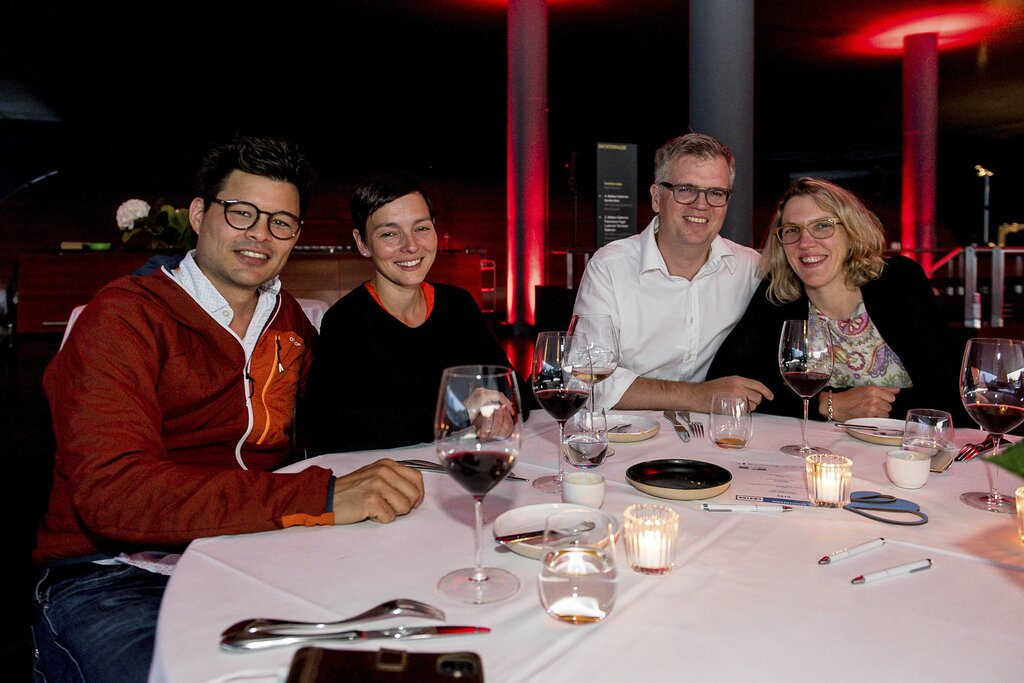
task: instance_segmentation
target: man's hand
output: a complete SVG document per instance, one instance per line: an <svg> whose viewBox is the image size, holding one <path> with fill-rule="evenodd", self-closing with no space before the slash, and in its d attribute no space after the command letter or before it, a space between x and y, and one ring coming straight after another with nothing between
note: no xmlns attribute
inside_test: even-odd
<svg viewBox="0 0 1024 683"><path fill-rule="evenodd" d="M698 383L682 382L638 377L630 386L614 408L622 410L660 410L667 409L709 412L712 394L721 393L746 397L751 410L755 409L764 398L770 400L775 397L768 387L756 380L738 376L730 376Z"/></svg>
<svg viewBox="0 0 1024 683"><path fill-rule="evenodd" d="M756 380L739 376L728 376L692 385L697 396L699 408L692 408L701 412L708 412L713 394L726 394L734 396L743 396L747 398L749 409L754 412L763 399L773 400L774 394L764 384Z"/></svg>
<svg viewBox="0 0 1024 683"><path fill-rule="evenodd" d="M884 418L889 417L892 408L892 404L900 390L899 388L875 386L862 386L833 392L833 419L842 422L857 418L870 417ZM819 413L824 417L828 418L828 391L821 391L818 397Z"/></svg>
<svg viewBox="0 0 1024 683"><path fill-rule="evenodd" d="M390 523L398 516L406 514L413 508L421 504L424 494L422 476L420 472L389 459L381 459L346 475L336 478L334 486L333 505L335 524L348 524L368 519L383 523Z"/></svg>

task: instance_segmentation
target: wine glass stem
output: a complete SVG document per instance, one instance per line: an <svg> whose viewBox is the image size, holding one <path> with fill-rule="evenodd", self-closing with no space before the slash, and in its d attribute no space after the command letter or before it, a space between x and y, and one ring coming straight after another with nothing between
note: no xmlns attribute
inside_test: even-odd
<svg viewBox="0 0 1024 683"><path fill-rule="evenodd" d="M485 581L487 577L483 569L482 562L481 535L482 537L482 495L476 495L474 498L475 520L475 570L471 580L476 581Z"/></svg>
<svg viewBox="0 0 1024 683"><path fill-rule="evenodd" d="M806 437L806 429L809 413L809 398L803 398L803 420L801 424L801 429L802 449L807 451L810 447Z"/></svg>
<svg viewBox="0 0 1024 683"><path fill-rule="evenodd" d="M561 421L558 421L559 427L559 433L557 457L558 457L558 472L557 479L560 483L563 480L564 466L563 450L564 446L564 432L565 420Z"/></svg>
<svg viewBox="0 0 1024 683"><path fill-rule="evenodd" d="M998 487L998 466L986 461L988 471L990 475L990 486L989 499L990 503L998 504L1001 503L1001 496ZM992 452L992 456L998 454L998 450L1003 436L1002 435L991 435L994 445Z"/></svg>

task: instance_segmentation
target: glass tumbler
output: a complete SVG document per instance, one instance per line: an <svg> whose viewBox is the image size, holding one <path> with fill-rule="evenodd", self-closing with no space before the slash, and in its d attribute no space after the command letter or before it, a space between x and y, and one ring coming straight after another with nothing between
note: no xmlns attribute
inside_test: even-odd
<svg viewBox="0 0 1024 683"><path fill-rule="evenodd" d="M552 514L546 520L538 584L541 603L548 614L558 620L577 625L599 622L606 618L614 607L618 578L615 553L615 538L609 517L598 511L570 510Z"/></svg>
<svg viewBox="0 0 1024 683"><path fill-rule="evenodd" d="M709 413L710 433L710 439L718 447L728 449L740 449L745 447L750 440L752 429L752 418L746 397L723 394L713 394Z"/></svg>

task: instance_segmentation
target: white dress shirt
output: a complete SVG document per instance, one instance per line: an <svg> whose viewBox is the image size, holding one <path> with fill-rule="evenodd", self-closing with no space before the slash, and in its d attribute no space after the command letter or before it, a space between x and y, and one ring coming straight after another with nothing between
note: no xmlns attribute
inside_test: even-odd
<svg viewBox="0 0 1024 683"><path fill-rule="evenodd" d="M716 351L743 314L759 282L757 271L760 253L716 235L712 242L708 260L691 280L670 274L655 239L659 224L657 215L641 234L611 242L596 252L584 271L575 302L574 313L610 314L619 330L620 364L612 376L594 386L597 406L613 407L638 376L656 379L696 382L703 381Z"/></svg>
<svg viewBox="0 0 1024 683"><path fill-rule="evenodd" d="M244 349L247 362L266 324L274 311L281 286L280 280L276 276L259 288L257 305L244 338L240 338L230 327L235 313L225 299L201 270L195 260L195 250L191 250L175 269L166 272L175 281L215 320L240 341Z"/></svg>

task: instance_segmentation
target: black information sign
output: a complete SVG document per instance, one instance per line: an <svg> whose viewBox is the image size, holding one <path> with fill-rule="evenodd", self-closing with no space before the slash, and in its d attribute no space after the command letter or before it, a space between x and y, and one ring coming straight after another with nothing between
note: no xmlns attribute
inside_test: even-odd
<svg viewBox="0 0 1024 683"><path fill-rule="evenodd" d="M598 142L596 158L597 180L597 223L596 246L600 247L612 241L637 234L637 144L630 144Z"/></svg>

